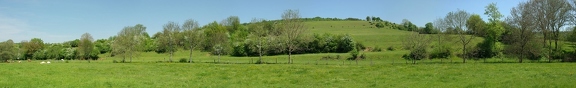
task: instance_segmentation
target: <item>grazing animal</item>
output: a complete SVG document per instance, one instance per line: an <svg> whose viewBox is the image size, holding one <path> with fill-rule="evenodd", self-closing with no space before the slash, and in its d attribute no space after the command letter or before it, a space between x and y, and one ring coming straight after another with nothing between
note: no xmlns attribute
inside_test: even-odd
<svg viewBox="0 0 576 88"><path fill-rule="evenodd" d="M21 61L18 61L18 63L21 63Z"/></svg>
<svg viewBox="0 0 576 88"><path fill-rule="evenodd" d="M43 61L39 64L44 64L47 63Z"/></svg>
<svg viewBox="0 0 576 88"><path fill-rule="evenodd" d="M52 63L48 61L45 63L49 64Z"/></svg>

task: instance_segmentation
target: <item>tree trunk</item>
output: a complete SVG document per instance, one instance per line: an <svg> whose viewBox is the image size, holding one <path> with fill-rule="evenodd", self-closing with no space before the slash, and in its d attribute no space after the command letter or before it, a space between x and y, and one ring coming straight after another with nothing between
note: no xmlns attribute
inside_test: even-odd
<svg viewBox="0 0 576 88"><path fill-rule="evenodd" d="M193 51L193 47L191 45L190 49L189 62L190 63L192 63L192 57Z"/></svg>
<svg viewBox="0 0 576 88"><path fill-rule="evenodd" d="M291 64L292 63L291 56L291 50L289 50L288 53L288 64Z"/></svg>
<svg viewBox="0 0 576 88"><path fill-rule="evenodd" d="M262 47L261 40L257 40L259 41L259 48L258 46L259 50L258 48L259 52L259 62L262 63L263 62L262 59Z"/></svg>
<svg viewBox="0 0 576 88"><path fill-rule="evenodd" d="M466 50L466 45L464 45L463 50L463 63L466 63L466 57L467 59Z"/></svg>
<svg viewBox="0 0 576 88"><path fill-rule="evenodd" d="M172 62L173 52L172 50L170 53L169 62L171 63Z"/></svg>

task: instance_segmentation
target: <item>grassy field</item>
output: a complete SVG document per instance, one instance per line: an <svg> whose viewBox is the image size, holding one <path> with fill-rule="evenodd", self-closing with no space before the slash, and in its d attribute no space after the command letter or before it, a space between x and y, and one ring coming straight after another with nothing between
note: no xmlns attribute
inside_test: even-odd
<svg viewBox="0 0 576 88"><path fill-rule="evenodd" d="M54 62L51 64L27 63L2 63L0 71L0 87L14 87L18 88L37 87L136 87L140 88L145 87L287 87L292 88L296 87L300 88L319 87L339 87L346 88L369 87L383 88L396 87L494 87L543 88L558 87L567 88L576 86L575 82L576 64L570 63L507 63L503 64L473 63L462 64L456 63L432 64L390 64L368 65L300 65L278 64L219 64L197 63L193 64L179 63L123 63L95 62L89 63L81 61L73 61L72 63Z"/></svg>
<svg viewBox="0 0 576 88"><path fill-rule="evenodd" d="M528 63L509 63L517 60L508 58L504 59L497 58L489 59L484 64L482 60L470 60L466 63L459 63L463 60L456 57L444 60L426 60L418 61L418 64L408 64L401 56L410 52L402 49L394 51L370 52L360 52L366 54L367 59L356 61L349 61L344 59L350 57L350 53L323 53L294 55L294 64L282 64L287 62L287 55L265 56L264 61L272 64L254 64L259 57L242 57L220 56L220 64L214 64L219 58L215 55L211 55L206 52L193 52L194 63L165 63L169 59L167 54L159 54L152 52L143 52L130 63L111 63L115 60L120 62L123 58L109 57L109 54L102 54L100 59L89 63L85 61L77 61L73 60L68 63L56 60L50 60L53 64L39 64L40 61L17 63L0 63L0 87L14 87L18 88L35 87L165 87L285 87L293 88L326 87L356 88L363 87L387 88L392 87L518 87L522 88L531 87L535 88L550 87L574 87L576 68L576 64L570 63L539 63L545 61L528 61ZM391 46L398 48L402 47L402 40L414 32L410 32L384 28L370 28L369 22L361 21L317 21L307 23L310 33L350 34L356 41L364 43L368 47L379 46L384 49ZM182 50L175 53L173 60L177 62L180 58L189 58L189 51ZM457 51L462 47L454 40L446 42ZM340 57L340 59L322 60L322 57ZM476 38L471 45L480 42L483 38ZM430 45L437 44L433 40ZM436 35L428 35L433 38Z"/></svg>

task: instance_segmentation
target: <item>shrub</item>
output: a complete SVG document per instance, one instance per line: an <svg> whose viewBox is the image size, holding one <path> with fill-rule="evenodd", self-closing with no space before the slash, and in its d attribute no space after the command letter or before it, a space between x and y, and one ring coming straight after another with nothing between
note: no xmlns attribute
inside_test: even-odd
<svg viewBox="0 0 576 88"><path fill-rule="evenodd" d="M359 51L358 50L354 50L350 52L351 57L347 59L350 60L356 60L358 57Z"/></svg>
<svg viewBox="0 0 576 88"><path fill-rule="evenodd" d="M179 61L181 63L188 63L188 62L186 58L180 58Z"/></svg>
<svg viewBox="0 0 576 88"><path fill-rule="evenodd" d="M356 47L357 50L362 50L366 49L365 44L364 46L362 42L356 42L356 45L355 43Z"/></svg>
<svg viewBox="0 0 576 88"><path fill-rule="evenodd" d="M116 60L113 60L113 63L120 63ZM67 62L67 61L66 60L66 62Z"/></svg>
<svg viewBox="0 0 576 88"><path fill-rule="evenodd" d="M447 58L451 56L453 52L448 46L440 46L438 47L434 47L434 49L430 55L431 60L433 58Z"/></svg>
<svg viewBox="0 0 576 88"><path fill-rule="evenodd" d="M381 52L383 50L378 46L377 46L371 51L374 52Z"/></svg>
<svg viewBox="0 0 576 88"><path fill-rule="evenodd" d="M362 53L359 58L364 59L366 59L366 55L363 53Z"/></svg>
<svg viewBox="0 0 576 88"><path fill-rule="evenodd" d="M397 50L394 46L390 46L386 49L389 51L393 51Z"/></svg>

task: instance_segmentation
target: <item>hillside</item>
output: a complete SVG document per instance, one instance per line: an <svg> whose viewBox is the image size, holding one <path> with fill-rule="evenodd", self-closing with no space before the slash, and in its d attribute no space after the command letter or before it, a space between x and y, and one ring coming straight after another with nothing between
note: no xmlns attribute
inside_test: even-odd
<svg viewBox="0 0 576 88"><path fill-rule="evenodd" d="M322 34L326 33L333 34L347 34L351 35L355 42L359 42L365 45L366 47L371 48L379 47L384 51L381 52L370 52L366 51L360 52L366 54L367 58L375 61L371 63L383 63L404 62L401 56L408 53L408 50L402 50L403 45L402 42L406 37L415 32L404 31L395 29L383 28L377 28L365 21L310 21L305 23L308 31L305 36L310 36L314 34ZM295 55L294 58L296 58L295 62L300 64L313 63L319 60L323 57L340 57L340 60L327 61L324 63L341 64L343 59L351 56L349 53L319 53L315 54L305 54ZM168 60L168 54L158 54L154 52L142 52L139 57L132 59L136 62L155 62ZM222 62L237 63L254 63L258 57L242 57L220 56ZM218 60L216 55L212 55L207 52L201 52L195 51L193 57L194 61L199 62L212 62ZM288 60L286 55L278 55L276 56L264 56L264 61L272 63L283 63ZM188 58L190 52L186 50L181 50L176 52L173 60L177 61L182 58ZM99 61L111 62L111 60L121 60L121 58L113 57L109 57L109 54L103 54L99 56L103 59ZM453 48L457 50L462 47L453 39L450 43ZM393 47L399 50L391 51L385 50L387 47ZM481 41L481 38L477 38L473 43L477 43ZM358 63L369 63L368 61L362 61ZM433 48L434 41L431 41L431 45ZM427 35L430 37L434 37L434 35ZM451 35L455 38L455 35ZM458 59L456 57L452 59Z"/></svg>

